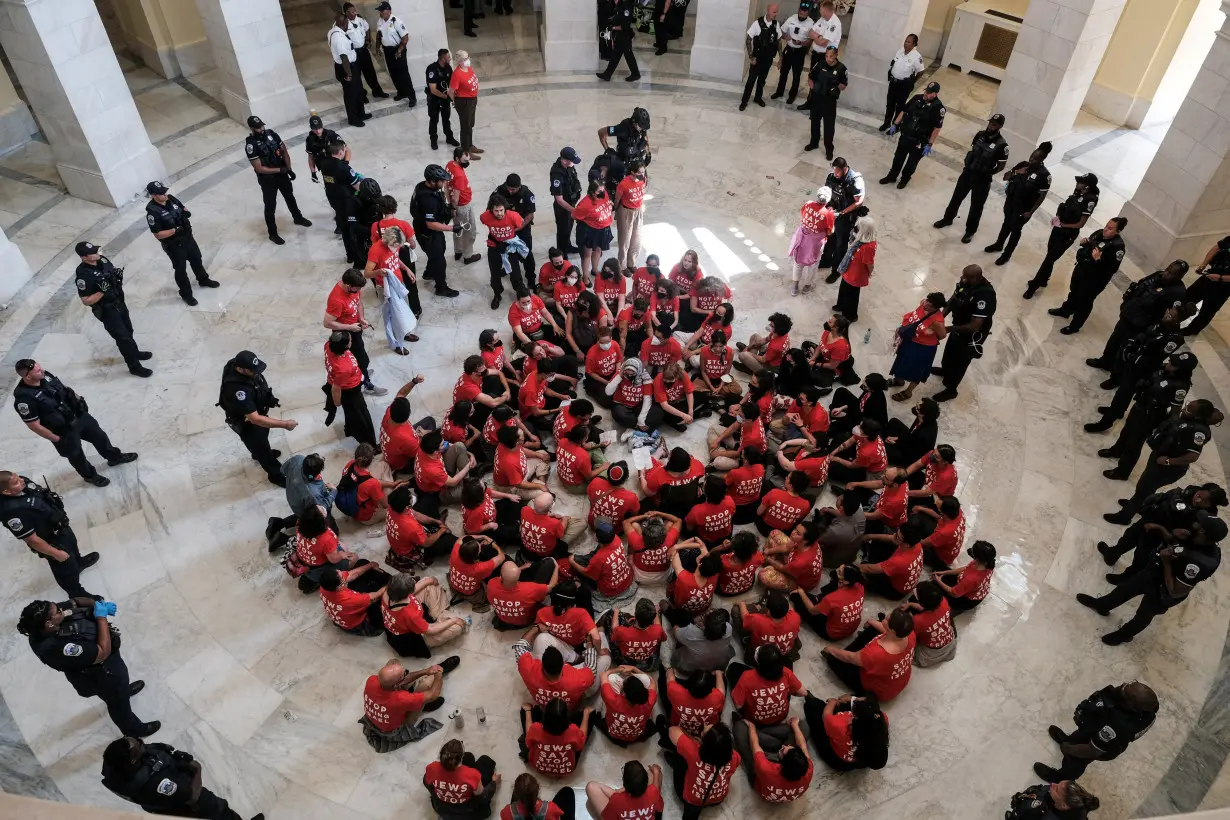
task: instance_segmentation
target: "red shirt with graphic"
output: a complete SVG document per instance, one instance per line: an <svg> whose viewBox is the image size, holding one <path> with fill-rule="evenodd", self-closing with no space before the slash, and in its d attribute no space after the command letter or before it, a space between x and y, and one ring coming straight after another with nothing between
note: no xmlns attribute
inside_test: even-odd
<svg viewBox="0 0 1230 820"><path fill-rule="evenodd" d="M801 683L790 669L784 668L781 677L774 681L763 678L756 669L750 668L740 677L738 682L731 691L732 702L739 708L744 716L758 726L776 725L784 721L789 713L789 701L791 694L801 688Z"/></svg>
<svg viewBox="0 0 1230 820"><path fill-rule="evenodd" d="M637 705L631 704L621 694L617 694L609 682L600 687L600 696L605 706L605 720L609 736L614 739L629 742L638 740L644 733L657 700L657 691L649 690L646 703Z"/></svg>
<svg viewBox="0 0 1230 820"><path fill-rule="evenodd" d="M386 690L381 686L377 675L372 675L367 680L364 690L364 712L369 721L382 731L391 732L403 726L411 714L421 711L426 699L426 694L401 690Z"/></svg>

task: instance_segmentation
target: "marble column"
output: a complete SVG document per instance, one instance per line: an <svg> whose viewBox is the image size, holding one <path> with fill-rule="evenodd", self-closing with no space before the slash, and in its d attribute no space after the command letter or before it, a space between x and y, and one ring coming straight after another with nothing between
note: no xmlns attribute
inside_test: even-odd
<svg viewBox="0 0 1230 820"><path fill-rule="evenodd" d="M762 13L759 0L696 0L696 20L695 35L690 58L690 74L738 81L745 76L746 56L745 45L746 33L753 15L752 3L757 3L756 14Z"/></svg>
<svg viewBox="0 0 1230 820"><path fill-rule="evenodd" d="M1159 266L1179 257L1195 266L1214 242L1230 233L1230 0L1222 0L1222 10L1228 15L1174 120L1136 192L1122 212L1130 220L1125 235L1130 253L1149 265Z"/></svg>
<svg viewBox="0 0 1230 820"><path fill-rule="evenodd" d="M439 49L449 48L443 8L445 0L390 0L393 13L406 24L409 32L409 40L407 46L407 59L410 75L420 92L425 79L424 73L428 64L437 60ZM487 22L491 23L490 13Z"/></svg>
<svg viewBox="0 0 1230 820"><path fill-rule="evenodd" d="M26 144L38 130L28 107L18 94L5 71L0 68L0 155Z"/></svg>
<svg viewBox="0 0 1230 820"><path fill-rule="evenodd" d="M207 37L211 44L222 85L222 101L229 115L242 124L253 113L272 126L304 119L309 110L305 91L299 79L281 10L278 0L195 0Z"/></svg>
<svg viewBox="0 0 1230 820"><path fill-rule="evenodd" d="M1125 5L1125 0L1031 0L998 92L996 109L1007 117L1003 132L1015 157L1024 157L1039 143L1069 132L1088 92Z"/></svg>
<svg viewBox="0 0 1230 820"><path fill-rule="evenodd" d="M0 230L0 309L5 308L21 287L32 278L33 272L20 249L7 238L4 233Z"/></svg>
<svg viewBox="0 0 1230 820"><path fill-rule="evenodd" d="M859 0L852 18L846 42L841 50L841 60L847 65L850 81L847 90L842 93L842 104L879 115L884 111L887 88L887 72L888 66L908 34L920 32L928 6L928 0Z"/></svg>
<svg viewBox="0 0 1230 820"><path fill-rule="evenodd" d="M597 5L592 2L578 2L574 0L543 0L544 31L542 37L545 67L547 71L595 71L599 66L599 51L597 41Z"/></svg>
<svg viewBox="0 0 1230 820"><path fill-rule="evenodd" d="M93 0L0 0L0 42L50 144L60 177L71 195L116 207L141 192L148 181L165 176L165 166L144 127Z"/></svg>

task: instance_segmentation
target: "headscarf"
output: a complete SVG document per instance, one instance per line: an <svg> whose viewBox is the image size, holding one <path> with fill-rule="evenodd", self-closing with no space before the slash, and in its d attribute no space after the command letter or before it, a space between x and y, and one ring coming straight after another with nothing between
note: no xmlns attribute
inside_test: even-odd
<svg viewBox="0 0 1230 820"><path fill-rule="evenodd" d="M652 377L641 360L633 357L625 359L620 368L620 373L626 380L625 371L632 369L636 372L630 381L637 385L645 385L652 382Z"/></svg>

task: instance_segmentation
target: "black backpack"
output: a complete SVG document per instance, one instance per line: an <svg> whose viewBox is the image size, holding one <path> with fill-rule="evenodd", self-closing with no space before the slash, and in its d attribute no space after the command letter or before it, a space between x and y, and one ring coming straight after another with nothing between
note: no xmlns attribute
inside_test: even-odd
<svg viewBox="0 0 1230 820"><path fill-rule="evenodd" d="M358 493L359 487L365 482L376 478L371 475L357 475L352 465L344 471L337 485L334 503L335 507L345 514L353 518L359 514L359 502Z"/></svg>

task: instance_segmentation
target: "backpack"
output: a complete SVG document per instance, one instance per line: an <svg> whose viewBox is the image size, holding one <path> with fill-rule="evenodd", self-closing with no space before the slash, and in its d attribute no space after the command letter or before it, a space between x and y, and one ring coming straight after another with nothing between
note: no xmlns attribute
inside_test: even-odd
<svg viewBox="0 0 1230 820"><path fill-rule="evenodd" d="M353 518L359 514L359 505L358 491L360 486L368 480L374 480L374 476L368 475L357 475L352 465L345 469L337 485L334 506L344 514Z"/></svg>

